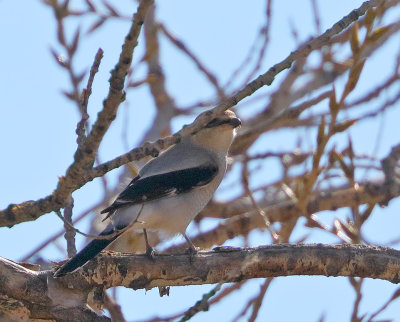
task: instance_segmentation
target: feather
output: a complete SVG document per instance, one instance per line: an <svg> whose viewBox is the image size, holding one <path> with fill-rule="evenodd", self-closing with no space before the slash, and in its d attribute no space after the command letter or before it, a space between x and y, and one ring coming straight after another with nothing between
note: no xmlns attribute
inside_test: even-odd
<svg viewBox="0 0 400 322"><path fill-rule="evenodd" d="M113 204L101 211L101 214L110 213L106 218L107 218L119 208L133 205L178 194L187 192L196 187L203 186L211 182L218 172L218 165L210 163L209 164L191 168L169 172L141 178L139 176L135 177L125 190L122 191Z"/></svg>

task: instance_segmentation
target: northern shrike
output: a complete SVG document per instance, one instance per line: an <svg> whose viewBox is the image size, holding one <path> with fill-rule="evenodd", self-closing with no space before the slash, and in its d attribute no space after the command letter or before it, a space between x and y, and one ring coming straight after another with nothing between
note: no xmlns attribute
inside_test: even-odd
<svg viewBox="0 0 400 322"><path fill-rule="evenodd" d="M118 237L143 231L146 242L147 253L151 253L152 249L148 242L146 231L161 231L169 237L179 233L184 236L192 251L195 251L195 247L185 233L187 226L206 205L209 201L222 180L226 170L228 151L236 133L236 128L242 123L232 111L225 111L224 114L215 118L191 136L183 137L180 142L168 149L157 157L146 164L112 204L100 213L107 214L106 218L109 222L104 231L100 234L101 239L94 239L81 251L60 267L55 273L55 277L60 277L82 266L100 252L114 242L118 243Z"/></svg>

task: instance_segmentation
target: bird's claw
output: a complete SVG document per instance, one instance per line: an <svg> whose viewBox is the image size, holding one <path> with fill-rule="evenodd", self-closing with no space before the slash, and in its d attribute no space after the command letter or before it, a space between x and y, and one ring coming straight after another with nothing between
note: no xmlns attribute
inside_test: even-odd
<svg viewBox="0 0 400 322"><path fill-rule="evenodd" d="M200 249L201 248L195 247L189 247L187 250L188 255L189 253L189 260L191 265L194 261L194 258L196 254L197 254Z"/></svg>
<svg viewBox="0 0 400 322"><path fill-rule="evenodd" d="M150 247L146 247L146 256L151 260L155 260L156 250L155 252L154 248Z"/></svg>

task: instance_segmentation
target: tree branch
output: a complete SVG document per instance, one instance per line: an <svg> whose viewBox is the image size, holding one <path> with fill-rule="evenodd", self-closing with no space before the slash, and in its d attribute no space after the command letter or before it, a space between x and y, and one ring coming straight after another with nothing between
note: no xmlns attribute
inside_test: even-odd
<svg viewBox="0 0 400 322"><path fill-rule="evenodd" d="M170 255L166 254L156 255L154 261L150 260L144 255L133 255L113 253L102 254L86 265L80 270L63 278L63 283L77 289L81 289L82 285L103 284L107 288L118 286L122 286L134 289L149 289L161 286L174 286L212 284L222 282L235 282L245 279L255 278L300 275L345 276L373 278L386 280L392 283L399 283L400 259L400 251L385 247L343 244L339 245L324 245L320 244L302 245L281 244L251 248L217 247L214 251L200 252L194 256L192 264L188 254L180 254Z"/></svg>
<svg viewBox="0 0 400 322"><path fill-rule="evenodd" d="M0 257L0 279L2 283L0 296L23 303L25 308L35 315L40 311L42 317L49 317L62 310L74 312L81 310L81 314L92 314L84 308L89 294L99 287L108 288L122 286L133 289L150 289L156 287L192 285L238 282L246 279L300 275L343 276L370 278L386 280L392 283L399 283L400 259L400 251L385 247L343 244L339 245L324 245L320 244L300 245L281 244L251 248L217 247L214 251L200 252L191 258L188 254L159 254L152 261L145 255L131 255L111 252L101 253L82 268L62 278L52 278L52 271L37 272L31 271L8 260ZM4 305L0 300L0 311L5 310Z"/></svg>
<svg viewBox="0 0 400 322"><path fill-rule="evenodd" d="M18 205L11 204L4 210L0 212L0 227L5 226L12 226L22 222L34 220L46 213L57 210L64 207L73 191L77 190L85 184L93 179L88 178L88 171L92 168L99 145L110 125L116 116L117 110L120 104L125 98L125 94L123 90L126 76L131 65L133 52L137 44L137 40L141 30L145 16L150 7L153 3L153 0L142 0L135 15L130 29L127 35L120 55L119 60L111 74L109 92L107 97L104 101L102 111L99 112L98 117L87 138L79 144L74 156L74 161L68 168L64 177L60 178L57 188L51 195L37 201L30 201L24 202Z"/></svg>
<svg viewBox="0 0 400 322"><path fill-rule="evenodd" d="M124 99L123 87L125 78L131 63L133 50L137 43L137 38L140 32L145 16L153 1L149 0L143 0L140 4L122 50L119 61L112 73L110 84L110 90L108 96L104 102L104 107L94 125L91 132L82 147L77 149L74 157L74 161L67 171L65 177L62 178L53 194L37 201L27 201L17 205L11 204L4 210L0 211L0 227L14 225L22 222L34 220L44 214L64 207L69 195L87 183L124 164L150 155L155 156L162 150L178 142L182 136L189 135L203 126L218 114L232 107L264 86L271 84L280 72L291 67L294 61L307 55L314 50L318 49L327 44L336 35L343 31L362 16L370 9L382 3L384 0L373 0L364 2L359 8L354 10L335 24L323 34L307 42L291 53L287 58L271 67L268 71L247 85L241 90L212 109L199 115L193 123L185 127L175 134L144 145L92 169L93 162L99 145L105 133L116 116L116 112L119 105Z"/></svg>
<svg viewBox="0 0 400 322"><path fill-rule="evenodd" d="M245 279L267 277L274 277L299 275L346 276L373 278L386 280L392 283L399 283L400 259L400 251L385 247L344 244L338 245L308 244L293 245L289 244L280 244L250 248L218 247L214 251L200 252L195 255L191 264L189 254L159 254L155 256L154 261L143 255L122 254L115 252L108 252L102 253L80 269L64 277L53 280L76 290L87 290L94 286L103 285L107 288L121 286L136 289L150 289L155 287L211 284L223 282L235 282ZM49 271L40 273L32 272L26 269L21 273L14 263L14 273L25 275L43 280L43 273L49 277L53 274ZM25 290L35 297L39 296L39 290ZM7 292L11 289L18 289L9 281L10 288L3 289ZM6 260L0 258L0 265L3 266ZM6 271L1 269L0 273L3 278ZM43 283L40 288L44 287Z"/></svg>
<svg viewBox="0 0 400 322"><path fill-rule="evenodd" d="M394 198L400 196L400 185L398 184L389 186L385 183L360 183L359 186L343 188L332 191L323 191L311 197L306 206L307 212L305 213L297 207L296 202L288 200L274 205L265 205L265 202L259 202L259 205L268 216L271 223L278 222L286 222L290 220L304 215L307 216L323 211L330 210L334 211L339 208L358 206L364 204L374 204L385 203ZM254 209L250 202L239 200L230 204L210 203L198 216L220 218L230 218L213 229L192 238L193 243L197 246L204 249L212 247L214 245L222 245L224 242L237 236L247 236L253 229L262 228L266 228L264 219ZM171 247L168 251L173 252L184 249L184 244Z"/></svg>
<svg viewBox="0 0 400 322"><path fill-rule="evenodd" d="M105 321L110 321L107 317L98 315L83 305L86 298L81 295L82 292L59 290L54 290L47 281L49 273L32 271L21 266L16 263L0 257L0 278L1 282L0 295L0 315L4 319L16 320L17 315L20 319L25 321L33 319L46 319L62 321L96 321L100 322ZM62 302L63 300L67 305L63 307ZM66 293L69 297L63 297ZM63 298L57 298L59 295Z"/></svg>

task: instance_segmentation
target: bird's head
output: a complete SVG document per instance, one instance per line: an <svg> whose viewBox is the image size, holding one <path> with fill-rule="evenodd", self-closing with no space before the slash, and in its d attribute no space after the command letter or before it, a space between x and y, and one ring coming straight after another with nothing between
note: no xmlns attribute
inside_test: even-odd
<svg viewBox="0 0 400 322"><path fill-rule="evenodd" d="M207 149L217 152L227 152L236 134L236 129L241 125L241 121L233 111L227 110L221 115L219 115L210 121L202 128L194 134L193 133L192 139L194 143Z"/></svg>

